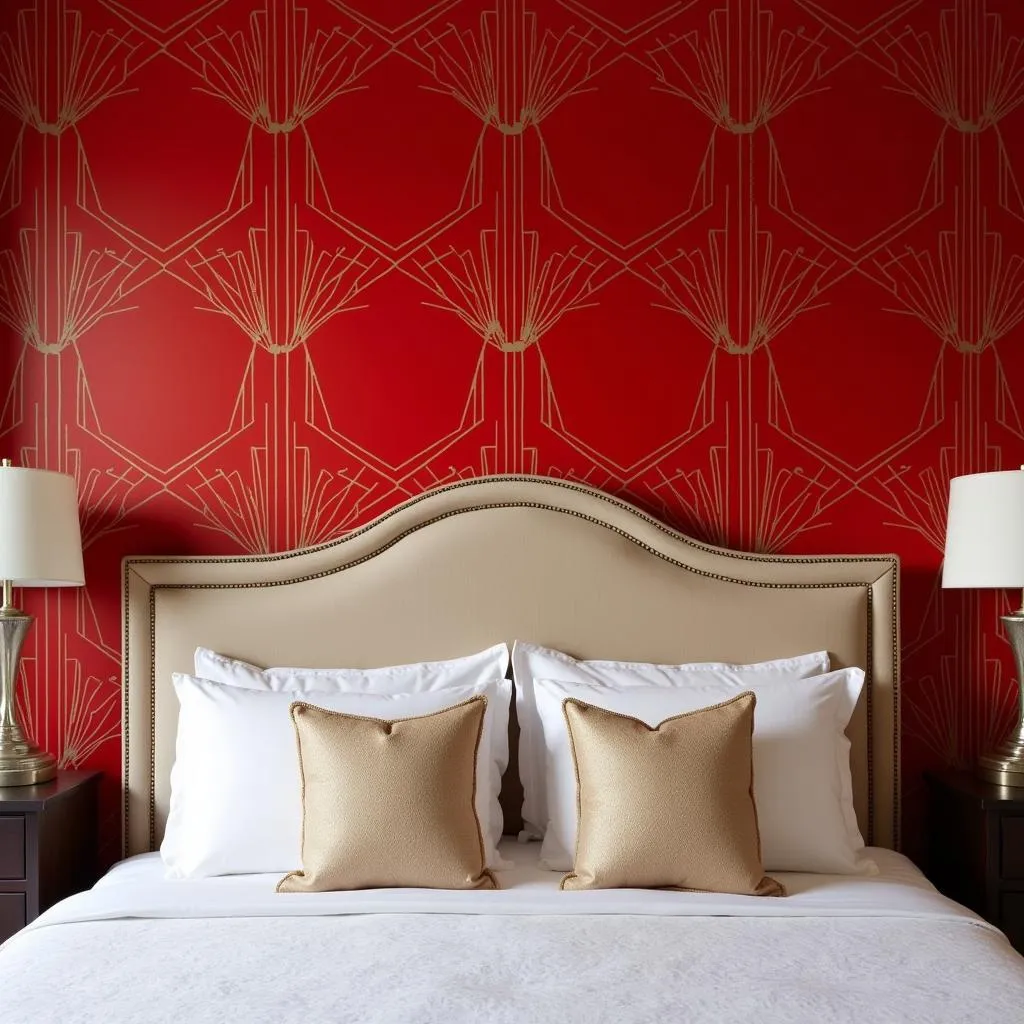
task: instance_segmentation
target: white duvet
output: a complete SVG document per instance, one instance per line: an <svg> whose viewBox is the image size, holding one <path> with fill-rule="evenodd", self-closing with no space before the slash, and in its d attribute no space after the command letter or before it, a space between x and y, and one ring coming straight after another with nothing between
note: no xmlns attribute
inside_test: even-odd
<svg viewBox="0 0 1024 1024"><path fill-rule="evenodd" d="M276 876L257 875L190 881L164 879L157 855L134 858L117 867L93 889L57 905L0 949L0 1023L5 1024L264 1024L351 1022L439 1024L526 1022L681 1022L784 1024L1024 1022L1024 963L999 932L935 892L908 860L888 851L872 850L881 870L877 877L779 874L792 895L782 899L629 890L573 893L557 891L560 875L537 868L537 846L505 842L502 854L516 865L500 874L502 892L385 890L309 895L275 894Z"/></svg>

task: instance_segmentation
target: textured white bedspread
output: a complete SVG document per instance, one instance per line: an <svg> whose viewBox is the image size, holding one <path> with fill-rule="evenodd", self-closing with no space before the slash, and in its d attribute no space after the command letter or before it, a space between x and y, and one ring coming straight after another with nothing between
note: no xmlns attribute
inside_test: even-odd
<svg viewBox="0 0 1024 1024"><path fill-rule="evenodd" d="M0 1021L4 1024L264 1024L339 1022L421 1022L427 1024L558 1022L669 1022L803 1024L898 1022L933 1024L1024 1020L1024 964L998 932L935 893L905 858L874 850L882 871L877 878L781 875L793 894L784 900L653 892L559 893L558 875L535 868L536 845L503 848L516 867L501 874L502 893L440 893L410 890L286 897L273 893L274 877L254 876L186 882L161 880L158 863L150 856L123 863L95 889L58 905L0 949Z"/></svg>

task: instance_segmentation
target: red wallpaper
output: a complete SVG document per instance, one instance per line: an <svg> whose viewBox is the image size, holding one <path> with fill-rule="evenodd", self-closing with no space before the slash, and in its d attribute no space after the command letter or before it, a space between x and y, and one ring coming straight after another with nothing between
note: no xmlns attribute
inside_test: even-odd
<svg viewBox="0 0 1024 1024"><path fill-rule="evenodd" d="M1014 0L84 0L6 0L0 13L0 452L24 464L71 471L79 478L89 584L83 592L26 592L22 603L40 616L26 652L21 700L32 731L65 764L105 768L112 798L119 761L119 558L126 553L272 551L329 539L434 483L487 472L526 471L579 478L639 502L699 537L761 551L898 551L903 561L905 794L908 847L918 842L922 767L971 758L1013 715L1012 663L997 623L1009 595L937 589L949 476L1021 463L1024 444L1014 393L1024 381L1024 7ZM106 835L115 849L116 803L110 798Z"/></svg>

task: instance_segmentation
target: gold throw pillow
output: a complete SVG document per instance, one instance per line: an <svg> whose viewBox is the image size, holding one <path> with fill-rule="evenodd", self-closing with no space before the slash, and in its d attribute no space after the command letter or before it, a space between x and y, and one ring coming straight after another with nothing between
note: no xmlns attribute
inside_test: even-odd
<svg viewBox="0 0 1024 1024"><path fill-rule="evenodd" d="M330 711L301 701L289 706L298 743L302 789L302 870L288 874L278 883L277 892L310 892L385 887L421 887L459 889L499 888L492 874L485 867L485 853L475 806L476 762L487 701L485 696L476 696L453 707L421 717L390 721Z"/></svg>
<svg viewBox="0 0 1024 1024"><path fill-rule="evenodd" d="M577 775L578 830L574 869L560 884L566 890L613 888L669 888L757 895L785 895L782 885L763 874L756 809L753 793L752 742L755 696L747 691L724 703L672 717L653 729L640 720L567 698L563 704Z"/></svg>

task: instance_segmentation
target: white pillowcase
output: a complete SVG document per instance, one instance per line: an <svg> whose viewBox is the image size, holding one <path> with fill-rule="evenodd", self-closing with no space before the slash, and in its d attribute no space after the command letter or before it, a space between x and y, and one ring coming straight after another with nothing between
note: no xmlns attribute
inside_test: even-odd
<svg viewBox="0 0 1024 1024"><path fill-rule="evenodd" d="M519 772L524 791L522 814L527 831L539 838L544 835L548 819L545 776L546 764L543 728L536 710L533 689L534 681L542 679L625 687L634 686L691 686L739 679L762 678L767 674L802 678L828 672L830 665L827 652L817 652L791 658L744 665L710 662L669 665L601 660L579 661L559 651L516 640L512 653L513 674L516 685L517 714L520 730L519 753Z"/></svg>
<svg viewBox="0 0 1024 1024"><path fill-rule="evenodd" d="M563 709L566 698L575 698L601 708L638 718L653 728L670 717L725 701L747 690L756 695L753 741L754 788L765 871L819 872L840 874L873 873L876 865L863 855L864 844L855 817L849 761L850 743L844 732L863 686L864 672L856 667L804 679L789 677L735 678L702 685L645 687L538 680L535 684L536 709L543 731L546 759L548 823L541 852L542 863L552 870L572 870L577 830L577 790L574 764Z"/></svg>
<svg viewBox="0 0 1024 1024"><path fill-rule="evenodd" d="M301 784L296 741L289 711L290 705L304 695L292 691L256 690L175 673L172 679L180 702L175 765L172 769L170 809L161 852L169 877L202 877L232 873L285 872L301 869ZM506 679L492 680L472 685L400 694L344 692L307 694L302 698L328 709L362 716L396 720L434 713L482 693L488 698L478 757L476 805L489 868L503 866L496 849L503 825L498 797L508 754L508 720L512 683Z"/></svg>
<svg viewBox="0 0 1024 1024"><path fill-rule="evenodd" d="M368 692L382 694L408 693L474 685L506 677L509 663L509 648L503 643L471 655L453 659L368 669L279 667L263 669L246 662L200 647L195 650L195 673L197 677L245 688L301 693L340 692Z"/></svg>

